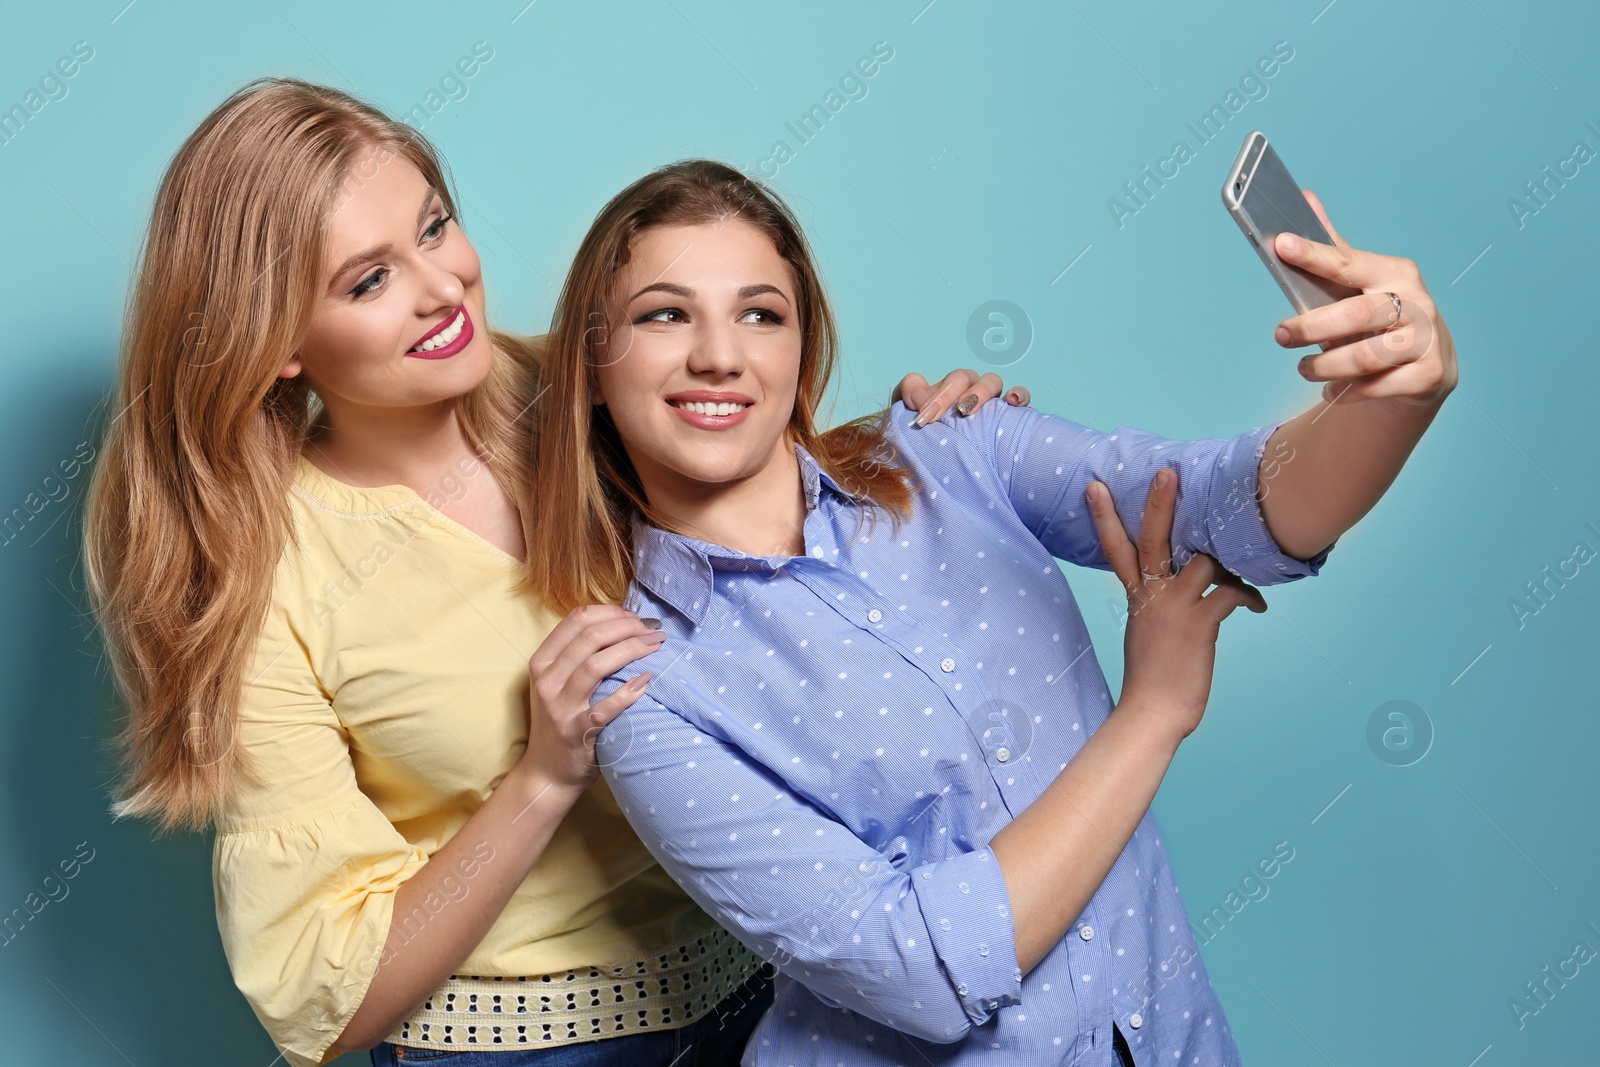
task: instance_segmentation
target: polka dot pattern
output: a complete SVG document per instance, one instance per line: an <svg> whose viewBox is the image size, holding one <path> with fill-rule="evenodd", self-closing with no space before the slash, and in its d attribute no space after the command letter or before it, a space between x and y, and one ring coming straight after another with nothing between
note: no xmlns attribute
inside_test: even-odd
<svg viewBox="0 0 1600 1067"><path fill-rule="evenodd" d="M1059 559L1105 568L1082 492L1090 479L1105 481L1132 537L1157 468L1181 469L1173 555L1205 551L1254 584L1268 585L1316 573L1327 554L1303 563L1278 551L1255 504L1256 467L1276 424L1229 439L1176 442L1124 427L1107 434L1028 408L996 404L913 431L903 404L891 410L888 437L917 482L913 516L896 527L886 514L863 514L802 446L796 448L807 499L803 555L758 557L641 525L634 533L640 573L626 606L663 620L664 647L605 680L596 700L649 669L647 693L602 733L597 752L611 791L664 869L746 945L778 966L775 1008L759 1026L746 1063L904 1063L904 1035L940 1044L939 1063L1110 1064L1114 1025L1141 1067L1162 1061L1235 1064L1237 1051L1211 987L1152 815L1148 814L1073 928L1024 980L1018 969L1008 895L988 840L1039 796L1109 714L1113 702Z"/></svg>

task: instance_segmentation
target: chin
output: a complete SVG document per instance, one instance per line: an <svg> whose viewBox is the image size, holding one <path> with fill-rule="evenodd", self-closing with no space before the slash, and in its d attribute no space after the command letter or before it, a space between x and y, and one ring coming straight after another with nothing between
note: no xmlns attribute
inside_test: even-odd
<svg viewBox="0 0 1600 1067"><path fill-rule="evenodd" d="M706 485L719 485L738 481L751 475L761 465L755 456L738 456L729 461L707 462L703 460L683 464L679 469L679 473L684 477Z"/></svg>
<svg viewBox="0 0 1600 1067"><path fill-rule="evenodd" d="M456 362L461 374L472 379L470 387L474 387L487 378L493 364L494 355L491 341L485 334L475 338L469 349L461 353Z"/></svg>

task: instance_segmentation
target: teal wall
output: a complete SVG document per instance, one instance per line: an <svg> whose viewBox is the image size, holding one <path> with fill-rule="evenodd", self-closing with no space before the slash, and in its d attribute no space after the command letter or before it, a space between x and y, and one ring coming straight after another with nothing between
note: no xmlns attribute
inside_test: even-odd
<svg viewBox="0 0 1600 1067"><path fill-rule="evenodd" d="M1026 356L988 354L1044 408L1104 428L1128 424L1179 437L1227 436L1304 409L1317 398L1271 333L1290 310L1220 206L1218 188L1243 134L1261 128L1353 244L1416 260L1458 343L1462 382L1386 498L1341 541L1319 579L1267 591L1273 611L1227 621L1208 718L1179 754L1155 805L1192 912L1221 904L1258 859L1287 841L1295 857L1207 943L1203 954L1249 1064L1430 1063L1500 1067L1592 1057L1600 963L1584 967L1518 1018L1509 1003L1585 943L1600 951L1595 647L1599 580L1587 567L1518 616L1511 602L1600 536L1595 450L1595 274L1600 164L1586 164L1534 214L1509 204L1582 143L1600 152L1599 16L1591 4L1454 3L979 4L957 0L755 5L729 2L330 5L291 0L219 4L115 1L7 7L0 43L0 108L39 106L0 146L7 333L0 388L0 515L24 507L27 520L0 545L0 913L21 905L63 861L79 860L66 892L0 948L0 1017L9 1063L266 1064L275 1052L231 983L213 926L208 842L108 820L105 742L117 712L76 557L82 495L112 377L121 304L157 177L185 134L227 93L257 75L291 74L352 88L399 114L426 101L455 60L483 41L494 57L423 125L451 161L501 325L539 329L584 226L609 195L652 166L691 154L770 172L810 228L840 312L845 349L836 419L879 407L901 373L981 364L966 342L969 315L988 300L1012 301L1033 333ZM1281 41L1293 52L1209 146L1186 129ZM1114 688L1121 663L1114 578L1070 571ZM894 56L805 144L789 128L881 41ZM1182 138L1196 156L1120 226L1106 203ZM1407 701L1418 741L1398 754L1369 739L1369 721L1389 701ZM41 82L82 41L73 77Z"/></svg>

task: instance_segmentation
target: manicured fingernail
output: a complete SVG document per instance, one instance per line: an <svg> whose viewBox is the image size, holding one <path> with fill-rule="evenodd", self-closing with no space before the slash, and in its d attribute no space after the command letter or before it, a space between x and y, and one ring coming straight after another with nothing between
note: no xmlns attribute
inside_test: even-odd
<svg viewBox="0 0 1600 1067"><path fill-rule="evenodd" d="M1287 327L1280 325L1275 332L1275 337L1278 343L1283 344L1288 344L1291 334Z"/></svg>
<svg viewBox="0 0 1600 1067"><path fill-rule="evenodd" d="M975 394L968 394L961 399L957 405L957 410L960 415L964 417L968 415L977 405L979 397Z"/></svg>
<svg viewBox="0 0 1600 1067"><path fill-rule="evenodd" d="M1006 400L1013 405L1021 405L1023 401L1022 393L1018 390L1014 389L1007 392L1006 396Z"/></svg>
<svg viewBox="0 0 1600 1067"><path fill-rule="evenodd" d="M629 691L637 691L645 688L650 678L650 672L645 672L632 680L625 688Z"/></svg>
<svg viewBox="0 0 1600 1067"><path fill-rule="evenodd" d="M1307 356L1301 359L1296 366L1298 371L1304 378L1310 379L1311 357Z"/></svg>
<svg viewBox="0 0 1600 1067"><path fill-rule="evenodd" d="M921 386L911 389L906 398L911 406L919 410L928 402L932 395L931 389L925 386Z"/></svg>
<svg viewBox="0 0 1600 1067"><path fill-rule="evenodd" d="M1296 235L1288 233L1280 234L1280 251L1287 252L1293 254L1301 251L1303 244L1302 240Z"/></svg>
<svg viewBox="0 0 1600 1067"><path fill-rule="evenodd" d="M941 412L940 408L935 404L930 404L919 411L917 416L913 423L915 427L923 427L937 420Z"/></svg>
<svg viewBox="0 0 1600 1067"><path fill-rule="evenodd" d="M1158 488L1165 489L1171 481L1170 469L1164 468L1155 475L1155 483Z"/></svg>
<svg viewBox="0 0 1600 1067"><path fill-rule="evenodd" d="M1099 483L1092 482L1087 486L1086 495L1091 503L1098 504L1101 500Z"/></svg>
<svg viewBox="0 0 1600 1067"><path fill-rule="evenodd" d="M640 620L643 624L652 629L659 630L663 624L660 619L652 617L641 617Z"/></svg>

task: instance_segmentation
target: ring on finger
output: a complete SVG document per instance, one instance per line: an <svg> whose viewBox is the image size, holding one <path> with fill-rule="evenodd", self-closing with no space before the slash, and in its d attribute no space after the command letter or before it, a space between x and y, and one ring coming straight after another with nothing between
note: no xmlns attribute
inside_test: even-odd
<svg viewBox="0 0 1600 1067"><path fill-rule="evenodd" d="M1402 314L1402 304L1400 298L1393 292L1384 291L1384 293L1390 300L1392 304L1394 317L1392 321L1383 328L1386 330L1391 330L1397 327L1400 322Z"/></svg>
<svg viewBox="0 0 1600 1067"><path fill-rule="evenodd" d="M1171 576L1170 574L1152 574L1141 571L1141 577L1146 581L1153 581L1167 578Z"/></svg>

